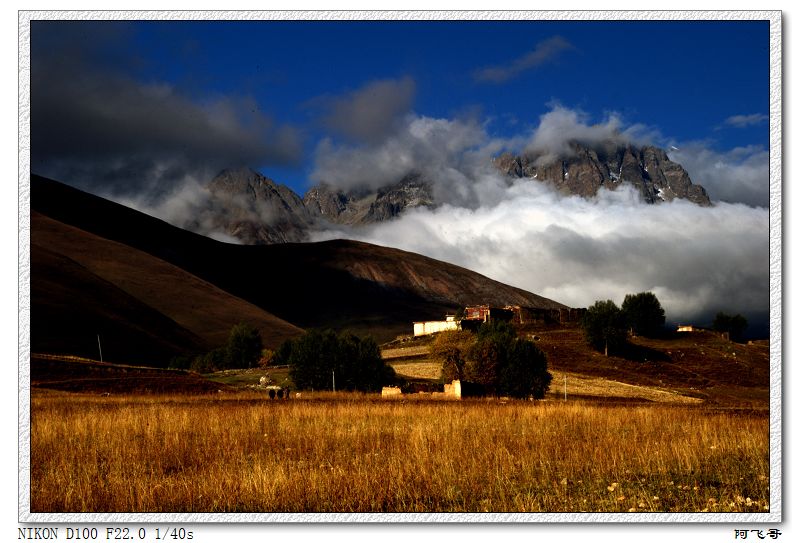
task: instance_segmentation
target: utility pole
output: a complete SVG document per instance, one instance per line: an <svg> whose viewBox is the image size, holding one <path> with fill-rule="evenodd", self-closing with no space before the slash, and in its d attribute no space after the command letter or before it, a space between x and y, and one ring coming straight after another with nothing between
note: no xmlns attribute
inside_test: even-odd
<svg viewBox="0 0 800 543"><path fill-rule="evenodd" d="M97 334L98 345L100 358L100 361L103 362L102 348L101 347L100 336L101 335Z"/></svg>
<svg viewBox="0 0 800 543"><path fill-rule="evenodd" d="M335 386L335 370L332 370L332 376L333 392L335 392L336 391Z"/></svg>
<svg viewBox="0 0 800 543"><path fill-rule="evenodd" d="M564 378L564 400L566 403L567 399L567 377L565 373Z"/></svg>

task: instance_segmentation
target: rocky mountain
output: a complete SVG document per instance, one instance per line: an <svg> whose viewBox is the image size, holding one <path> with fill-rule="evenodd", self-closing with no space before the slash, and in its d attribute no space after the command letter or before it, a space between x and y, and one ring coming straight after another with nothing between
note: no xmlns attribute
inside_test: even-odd
<svg viewBox="0 0 800 543"><path fill-rule="evenodd" d="M395 183L375 190L364 189L347 192L324 183L309 189L302 199L290 189L250 169L225 170L215 177L208 186L211 196L211 209L204 215L210 218L212 228L223 231L247 244L267 244L308 241L309 231L337 225L357 226L392 220L409 208L436 206L431 180L416 172L409 173ZM551 184L566 194L593 197L601 187L613 190L624 184L630 184L638 190L644 202L649 204L684 199L705 207L712 204L703 186L694 184L682 166L670 160L665 150L651 146L638 147L613 143L586 146L574 141L567 156L560 157L531 153L516 155L505 153L494 159L495 168L512 178L524 178Z"/></svg>
<svg viewBox="0 0 800 543"><path fill-rule="evenodd" d="M532 154L517 156L507 153L495 158L495 165L500 171L516 178L528 178L551 183L563 192L588 197L593 197L602 186L612 190L625 183L631 184L638 189L644 201L650 204L677 199L685 199L702 206L709 206L711 202L703 186L693 184L687 172L678 164L671 161L664 150L651 146L644 147L605 145L590 148L574 142L571 146L572 153L567 157L557 158Z"/></svg>
<svg viewBox="0 0 800 543"><path fill-rule="evenodd" d="M208 216L212 218L214 228L220 229L247 244L265 244L306 241L308 228L313 224L314 220L300 197L285 185L279 184L259 173L247 168L223 170L208 184L212 209Z"/></svg>
<svg viewBox="0 0 800 543"><path fill-rule="evenodd" d="M406 208L422 206L434 206L434 201L431 186L417 173L412 173L405 176L397 183L380 189L372 193L359 193L349 194L325 184L314 187L307 192L303 199L305 206L312 215L331 223L353 225L379 222L392 219L400 215Z"/></svg>

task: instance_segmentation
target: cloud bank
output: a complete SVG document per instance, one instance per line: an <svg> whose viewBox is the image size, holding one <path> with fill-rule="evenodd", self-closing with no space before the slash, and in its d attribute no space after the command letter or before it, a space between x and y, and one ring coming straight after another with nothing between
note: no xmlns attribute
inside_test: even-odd
<svg viewBox="0 0 800 543"><path fill-rule="evenodd" d="M375 145L343 145L326 138L317 146L311 180L320 183L326 183L346 191L374 190L395 183L410 172L417 172L433 183L434 195L438 201L468 205L480 199L480 193L473 182L476 173L491 171L491 157L501 150L506 142L488 137L483 125L474 119L438 119L422 116L408 115L393 133Z"/></svg>
<svg viewBox="0 0 800 543"><path fill-rule="evenodd" d="M357 230L339 229L316 233L314 240L348 238L404 249L466 267L505 283L516 286L575 307L585 307L600 299L614 299L619 305L626 294L651 290L658 296L670 320L708 324L718 310L746 314L754 329L764 332L769 305L769 238L767 209L724 203L706 209L681 200L659 205L642 205L633 189L624 188L614 192L602 190L595 200L558 195L545 185L522 179L503 189L489 178L479 181L495 192L496 203L472 209L448 205L433 209L414 209L395 221Z"/></svg>

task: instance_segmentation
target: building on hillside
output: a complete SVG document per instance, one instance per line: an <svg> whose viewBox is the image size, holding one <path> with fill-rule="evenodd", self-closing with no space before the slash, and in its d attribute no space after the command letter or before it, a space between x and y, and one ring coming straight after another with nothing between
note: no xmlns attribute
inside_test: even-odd
<svg viewBox="0 0 800 543"><path fill-rule="evenodd" d="M690 324L686 325L679 324L677 328L677 332L693 332L698 331L698 328L693 325Z"/></svg>
<svg viewBox="0 0 800 543"><path fill-rule="evenodd" d="M417 390L416 391L411 388L406 388L405 393L400 387L392 386L382 388L381 395L382 398L395 398L400 399L409 397L413 398L434 399L455 399L459 400L463 397L462 388L462 384L460 380L454 380L450 383L443 384L443 391Z"/></svg>
<svg viewBox="0 0 800 543"><path fill-rule="evenodd" d="M552 319L551 310L545 309L527 307L516 305L508 305L503 308L512 312L512 317L511 321L515 324L521 324L544 323L549 321Z"/></svg>
<svg viewBox="0 0 800 543"><path fill-rule="evenodd" d="M455 319L455 315L446 315L445 320L443 321L415 321L413 324L415 337L446 331L457 330L461 330L460 322Z"/></svg>
<svg viewBox="0 0 800 543"><path fill-rule="evenodd" d="M475 306L468 306L465 310L464 319L469 321L486 322L497 320L509 321L515 324L545 324L549 323L560 324L579 322L585 313L585 308L562 308L556 309L538 308L515 305L507 305L501 308L487 305L479 305Z"/></svg>
<svg viewBox="0 0 800 543"><path fill-rule="evenodd" d="M464 309L464 320L485 322L489 322L501 320L506 321L512 321L514 317L514 312L508 308L493 307L486 305L468 306Z"/></svg>
<svg viewBox="0 0 800 543"><path fill-rule="evenodd" d="M445 321L417 321L413 323L415 337L453 330L466 330L477 331L481 324L488 322L503 321L518 324L562 324L579 322L585 313L586 308L569 308L551 309L527 307L516 305L507 305L503 307L494 307L487 304L468 306L464 309L464 318L458 321L454 315L446 315Z"/></svg>

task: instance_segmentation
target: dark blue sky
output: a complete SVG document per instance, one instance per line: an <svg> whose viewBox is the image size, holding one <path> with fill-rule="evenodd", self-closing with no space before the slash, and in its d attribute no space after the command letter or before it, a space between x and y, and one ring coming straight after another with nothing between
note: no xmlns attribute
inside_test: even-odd
<svg viewBox="0 0 800 543"><path fill-rule="evenodd" d="M143 61L138 77L169 81L193 93L252 94L264 109L285 122L300 123L312 121L307 101L325 94L340 95L378 79L412 77L418 84L414 110L429 117L451 117L476 108L499 121L492 127L501 133L519 129L502 121L510 117L524 124L534 124L553 100L598 116L609 110L620 112L627 121L656 126L667 136L684 140L714 138L723 147L767 143L767 123L744 129L714 130L732 115L767 113L769 95L768 46L768 22L516 22L168 22L135 24L133 45ZM474 71L487 66L506 64L534 49L538 42L559 35L574 47L504 83L483 83L472 80Z"/></svg>
<svg viewBox="0 0 800 543"><path fill-rule="evenodd" d="M750 145L768 146L769 52L769 22L721 21L579 22L433 22L211 21L183 22L154 21L122 23L38 23L33 25L34 69L39 45L45 57L74 46L83 60L78 70L110 71L145 84L173 86L173 91L198 104L226 97L248 100L250 110L294 131L301 149L290 161L268 158L253 166L301 191L312 166L314 149L322 137L333 135L321 120L330 101L354 92L377 80L412 81L409 111L434 118L478 117L492 136L507 137L531 132L554 103L586 113L590 122L601 122L610 111L620 114L625 125L642 124L662 136L662 143L700 141L719 152ZM524 58L554 39L559 45L526 65ZM503 77L489 80L475 76L484 68L509 69Z"/></svg>

